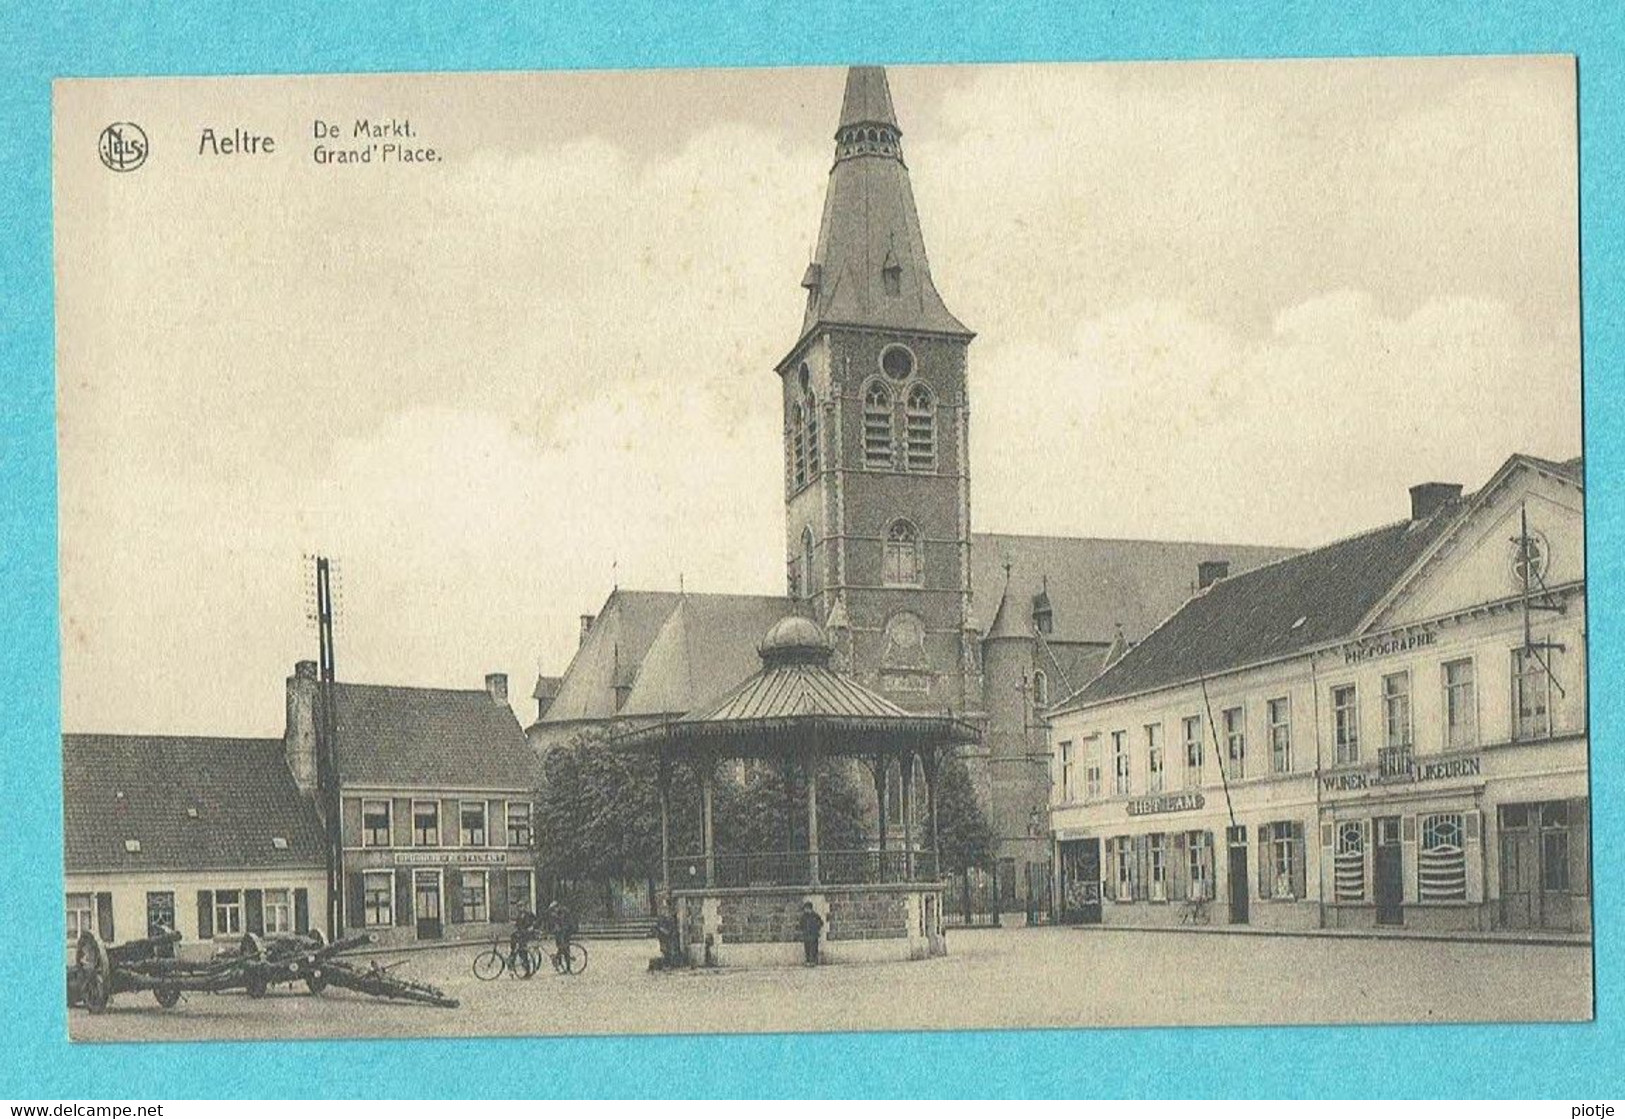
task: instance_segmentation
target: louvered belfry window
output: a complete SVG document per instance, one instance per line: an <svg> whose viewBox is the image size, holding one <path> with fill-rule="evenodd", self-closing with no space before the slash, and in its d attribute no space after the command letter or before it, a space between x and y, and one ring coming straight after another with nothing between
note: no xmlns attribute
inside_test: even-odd
<svg viewBox="0 0 1625 1119"><path fill-rule="evenodd" d="M935 420L934 402L929 389L923 384L916 384L909 392L906 402L907 465L909 472L932 473L936 467Z"/></svg>
<svg viewBox="0 0 1625 1119"><path fill-rule="evenodd" d="M863 412L864 456L865 465L872 469L890 469L893 464L893 414L891 394L884 384L877 381L869 387L865 395Z"/></svg>
<svg viewBox="0 0 1625 1119"><path fill-rule="evenodd" d="M793 490L799 490L807 483L807 448L804 406L798 402L793 406L790 437L791 465L791 481Z"/></svg>
<svg viewBox="0 0 1625 1119"><path fill-rule="evenodd" d="M809 391L805 396L803 406L805 414L805 455L807 480L815 479L820 474L821 466L819 423L817 401Z"/></svg>

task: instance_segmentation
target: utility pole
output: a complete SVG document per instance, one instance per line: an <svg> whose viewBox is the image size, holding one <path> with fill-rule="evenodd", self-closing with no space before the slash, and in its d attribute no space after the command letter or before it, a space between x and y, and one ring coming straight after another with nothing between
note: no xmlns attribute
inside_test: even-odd
<svg viewBox="0 0 1625 1119"><path fill-rule="evenodd" d="M315 603L314 618L318 634L318 685L315 723L318 785L328 846L327 863L327 910L330 934L335 940L342 935L344 924L344 901L342 885L342 808L337 758L335 696L334 601L330 558L318 555L314 557Z"/></svg>

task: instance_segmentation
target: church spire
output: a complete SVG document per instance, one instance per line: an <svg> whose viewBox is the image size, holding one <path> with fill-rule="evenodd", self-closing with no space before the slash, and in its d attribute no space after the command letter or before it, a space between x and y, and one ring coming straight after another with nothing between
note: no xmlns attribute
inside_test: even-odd
<svg viewBox="0 0 1625 1119"><path fill-rule="evenodd" d="M883 67L852 67L848 72L836 140L836 148L815 255L801 284L809 291L802 337L827 324L947 334L968 338L972 333L947 310L932 280L886 73Z"/></svg>

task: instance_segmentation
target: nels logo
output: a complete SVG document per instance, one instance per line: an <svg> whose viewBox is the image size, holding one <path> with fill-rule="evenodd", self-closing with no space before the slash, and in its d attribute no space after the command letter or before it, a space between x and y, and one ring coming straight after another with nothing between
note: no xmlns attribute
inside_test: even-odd
<svg viewBox="0 0 1625 1119"><path fill-rule="evenodd" d="M131 122L116 122L107 126L99 136L98 151L101 160L106 167L115 172L128 172L136 170L145 162L149 149L148 139L141 127Z"/></svg>

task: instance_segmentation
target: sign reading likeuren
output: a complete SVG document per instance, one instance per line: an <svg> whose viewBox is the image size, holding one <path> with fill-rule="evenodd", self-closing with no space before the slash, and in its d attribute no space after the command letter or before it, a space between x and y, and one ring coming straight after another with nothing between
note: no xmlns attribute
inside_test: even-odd
<svg viewBox="0 0 1625 1119"><path fill-rule="evenodd" d="M1204 807L1206 798L1199 792L1183 793L1133 799L1127 802L1128 815L1133 816L1198 810Z"/></svg>
<svg viewBox="0 0 1625 1119"><path fill-rule="evenodd" d="M1476 756L1433 762L1418 763L1397 772L1385 773L1380 770L1336 774L1322 777L1323 789L1328 792L1345 792L1392 785L1421 783L1479 776L1481 772L1481 758Z"/></svg>

